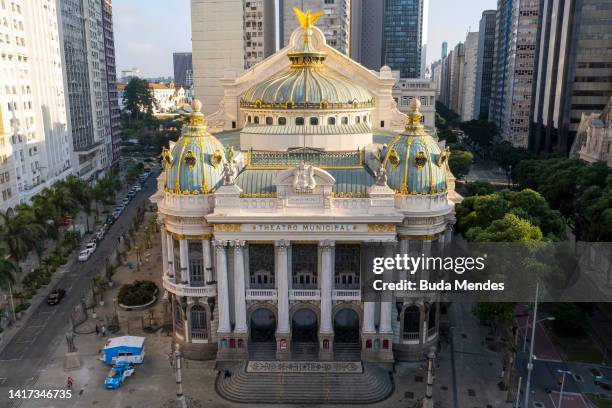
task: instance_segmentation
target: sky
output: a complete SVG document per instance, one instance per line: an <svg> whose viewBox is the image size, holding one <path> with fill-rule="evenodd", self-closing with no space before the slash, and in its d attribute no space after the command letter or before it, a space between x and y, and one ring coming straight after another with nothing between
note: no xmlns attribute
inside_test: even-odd
<svg viewBox="0 0 612 408"><path fill-rule="evenodd" d="M173 76L172 53L191 51L191 41L190 0L113 0L113 15L117 68L117 74L121 77L121 70L138 67L145 77ZM428 64L440 58L442 41L448 41L450 51L458 42L464 41L467 31L478 31L478 24L483 10L496 8L497 0L429 0L429 8L427 29L428 35L427 58Z"/></svg>

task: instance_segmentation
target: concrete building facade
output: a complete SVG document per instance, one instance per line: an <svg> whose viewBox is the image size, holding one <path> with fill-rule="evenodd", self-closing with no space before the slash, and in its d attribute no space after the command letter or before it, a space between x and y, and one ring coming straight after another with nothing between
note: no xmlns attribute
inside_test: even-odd
<svg viewBox="0 0 612 408"><path fill-rule="evenodd" d="M236 0L191 0L192 36L192 53L194 96L202 101L204 114L215 112L223 95L222 79L236 77L244 71L265 58L267 54L274 52L275 44L275 20L269 17L274 15L274 0L256 0L252 1Z"/></svg>
<svg viewBox="0 0 612 408"><path fill-rule="evenodd" d="M463 100L463 88L464 84L463 81L464 77L463 73L465 62L465 48L463 43L457 43L449 57L451 61L450 65L449 82L449 90L448 97L449 103L448 107L459 115L462 110Z"/></svg>
<svg viewBox="0 0 612 408"><path fill-rule="evenodd" d="M469 32L466 37L466 40L464 46L464 59L462 95L461 94L462 99L460 115L463 121L467 121L478 118L478 115L476 111L476 93L477 71L478 50L479 36L479 32Z"/></svg>
<svg viewBox="0 0 612 408"><path fill-rule="evenodd" d="M427 79L411 79L399 78L393 88L393 97L397 103L398 110L403 113L408 113L410 105L414 100L418 100L420 104L420 111L423 116L423 125L431 130L435 130L435 117L436 87L434 81Z"/></svg>
<svg viewBox="0 0 612 408"><path fill-rule="evenodd" d="M383 45L383 65L387 65L393 70L400 71L401 78L419 78L423 75L422 70L423 47L425 21L423 17L427 15L426 7L428 3L424 0L385 0L384 6Z"/></svg>
<svg viewBox="0 0 612 408"><path fill-rule="evenodd" d="M350 57L369 69L377 71L384 65L383 60L383 51L382 47L383 41L384 13L384 1L374 0L351 0L351 38Z"/></svg>
<svg viewBox="0 0 612 408"><path fill-rule="evenodd" d="M489 108L491 93L493 64L494 60L495 44L495 34L496 10L484 10L479 25L479 32L478 55L477 65L475 101L476 118L485 119L489 119Z"/></svg>
<svg viewBox="0 0 612 408"><path fill-rule="evenodd" d="M173 54L173 65L174 79L175 86L180 87L190 88L193 84L193 75L192 52L177 52Z"/></svg>
<svg viewBox="0 0 612 408"><path fill-rule="evenodd" d="M119 159L121 150L121 122L118 98L118 92L116 86L117 79L115 54L112 5L112 0L102 0L102 10L104 38L106 69L109 115L111 130L112 156L112 163L115 163Z"/></svg>
<svg viewBox="0 0 612 408"><path fill-rule="evenodd" d="M612 37L609 32L612 21L612 8L607 0L547 0L543 3L540 23L536 75L534 86L534 106L532 112L529 147L534 151L554 151L567 152L574 139L583 115L601 112L612 94Z"/></svg>
<svg viewBox="0 0 612 408"><path fill-rule="evenodd" d="M0 35L3 40L0 44L0 197L0 210L6 211L18 204L27 202L44 188L69 175L72 171L70 158L72 149L70 137L67 128L67 118L62 71L62 60L59 52L60 40L57 20L58 10L53 0L19 0L0 3L0 20L5 22L0 25Z"/></svg>

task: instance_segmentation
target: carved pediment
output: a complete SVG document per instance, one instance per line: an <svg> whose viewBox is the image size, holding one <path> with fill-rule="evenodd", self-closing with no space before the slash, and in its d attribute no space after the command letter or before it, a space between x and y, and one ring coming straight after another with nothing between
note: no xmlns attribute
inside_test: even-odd
<svg viewBox="0 0 612 408"><path fill-rule="evenodd" d="M335 183L335 179L331 174L324 170L304 162L299 165L283 171L278 174L273 182L275 184L278 196L284 196L323 195L331 195L332 187Z"/></svg>

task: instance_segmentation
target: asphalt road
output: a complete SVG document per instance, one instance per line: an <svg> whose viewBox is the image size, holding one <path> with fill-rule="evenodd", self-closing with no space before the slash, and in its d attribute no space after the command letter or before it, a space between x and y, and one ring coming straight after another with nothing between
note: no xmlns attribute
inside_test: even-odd
<svg viewBox="0 0 612 408"><path fill-rule="evenodd" d="M0 407L5 407L9 403L8 396L8 389L26 389L35 383L42 367L58 345L62 342L66 344L65 335L69 328L69 317L71 312L85 294L90 290L92 279L105 264L105 259L109 257L116 246L119 238L128 228L138 209L143 204L148 205L148 198L155 192L157 172L156 171L148 178L142 190L133 199L120 217L109 230L104 239L98 244L97 249L87 262L78 262L75 255L71 256L70 265L58 282L55 286L66 289L67 295L58 306L48 306L44 301L34 310L28 312L33 314L29 320L4 348L0 354Z"/></svg>

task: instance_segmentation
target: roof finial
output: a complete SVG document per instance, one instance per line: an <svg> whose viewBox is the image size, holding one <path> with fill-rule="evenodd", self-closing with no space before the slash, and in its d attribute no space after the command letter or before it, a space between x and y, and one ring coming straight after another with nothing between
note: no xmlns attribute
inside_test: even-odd
<svg viewBox="0 0 612 408"><path fill-rule="evenodd" d="M313 15L309 9L305 13L297 7L292 7L300 24L302 28L309 29L314 26L317 20L324 15L324 11L315 12Z"/></svg>
<svg viewBox="0 0 612 408"><path fill-rule="evenodd" d="M194 99L192 103L192 112L194 113L201 112L202 106L202 104L200 100L198 99Z"/></svg>

